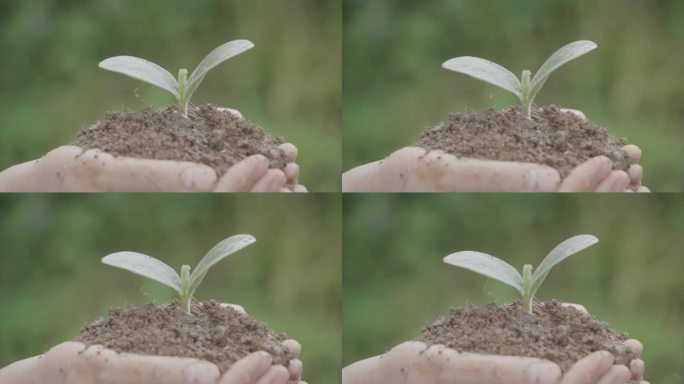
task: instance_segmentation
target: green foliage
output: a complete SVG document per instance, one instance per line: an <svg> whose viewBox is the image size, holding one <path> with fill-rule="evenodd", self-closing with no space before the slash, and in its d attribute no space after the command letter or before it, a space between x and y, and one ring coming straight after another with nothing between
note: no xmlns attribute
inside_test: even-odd
<svg viewBox="0 0 684 384"><path fill-rule="evenodd" d="M158 65L146 60L130 56L118 56L109 58L99 63L99 68L123 74L156 86L171 93L176 98L179 109L187 118L188 105L191 98L208 72L221 63L254 47L253 43L247 40L235 40L224 44L215 49L206 56L187 79L187 69L180 69L177 80L166 70Z"/></svg>
<svg viewBox="0 0 684 384"><path fill-rule="evenodd" d="M532 273L533 267L529 264L524 265L522 275L513 266L498 258L484 253L472 251L462 251L450 254L442 259L445 263L467 269L504 283L516 289L520 294L526 309L531 315L533 301L537 291L552 268L560 262L582 250L598 242L596 237L589 235L578 235L564 241L555 247L542 261L537 269Z"/></svg>
<svg viewBox="0 0 684 384"><path fill-rule="evenodd" d="M306 362L304 376L308 382L338 383L340 370L341 224L340 196L330 194L281 195L142 194L62 195L39 194L35 195L0 195L0 304L0 367L15 361L42 353L52 346L75 337L80 327L100 316L106 316L109 308L154 302L158 304L177 297L176 293L159 283L128 273L118 272L101 264L101 256L124 248L162 257L165 263L177 267L188 262L188 255L204 255L208 244L214 244L228 234L249 233L259 239L258 246L247 247L226 262L216 264L195 294L197 300L219 299L244 306L249 314L275 330L285 332L303 345L302 360Z"/></svg>
<svg viewBox="0 0 684 384"><path fill-rule="evenodd" d="M494 255L505 255L508 263L518 266L528 263L533 255L544 255L569 234L590 233L601 239L600 246L591 247L556 271L552 271L537 294L540 300L559 298L566 302L582 304L594 315L614 328L642 341L645 347L643 357L646 363L646 378L650 383L679 384L684 367L681 343L684 338L684 280L681 276L684 266L684 201L679 194L612 194L527 195L517 194L433 194L417 196L409 194L345 194L343 198L343 274L344 278L343 343L343 365L382 353L401 342L417 337L423 325L457 306L479 305L494 302L501 304L520 296L507 286L472 273L459 273L452 268L440 268L440 259L455 249L478 249Z"/></svg>
<svg viewBox="0 0 684 384"><path fill-rule="evenodd" d="M536 96L551 73L566 63L587 53L598 46L592 41L576 41L560 48L549 57L530 80L531 72L525 69L519 81L514 74L502 66L484 59L468 56L451 59L443 63L443 68L456 72L462 73L497 86L512 93L518 98L527 117L531 119L531 106Z"/></svg>
<svg viewBox="0 0 684 384"><path fill-rule="evenodd" d="M102 258L102 263L123 269L159 282L172 288L178 293L182 306L187 314L191 314L190 305L196 290L210 268L226 257L255 242L255 238L250 235L235 235L216 244L200 261L190 275L190 265L182 265L180 275L171 267L154 257L139 253L127 251L113 253Z"/></svg>

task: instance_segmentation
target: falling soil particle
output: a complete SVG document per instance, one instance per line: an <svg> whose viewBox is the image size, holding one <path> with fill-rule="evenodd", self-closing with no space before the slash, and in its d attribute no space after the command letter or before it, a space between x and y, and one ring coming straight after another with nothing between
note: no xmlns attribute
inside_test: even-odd
<svg viewBox="0 0 684 384"><path fill-rule="evenodd" d="M287 366L288 362L295 356L280 343L287 339L286 335L272 331L259 321L230 307L225 307L215 301L193 303L191 310L192 315L185 314L178 301L171 301L161 305L146 304L142 306L123 308L112 308L106 318L100 318L82 327L79 336L74 340L89 345L102 345L115 351L150 355L188 357L206 360L216 364L221 372L225 372L236 361L253 352L265 351L273 356L273 363Z"/></svg>
<svg viewBox="0 0 684 384"><path fill-rule="evenodd" d="M230 166L251 155L260 154L270 159L270 168L283 168L288 161L284 152L277 147L284 142L281 138L274 138L262 128L253 124L245 118L241 118L226 110L211 105L189 106L188 118L181 115L175 106L167 106L158 111L147 108L135 111L109 112L103 121L98 121L80 131L72 144L87 149L98 149L116 156L164 160L175 160L201 163L213 167L219 176L223 175Z"/></svg>
<svg viewBox="0 0 684 384"><path fill-rule="evenodd" d="M459 157L544 164L557 169L562 177L566 176L578 165L594 157L602 155L611 159L616 170L626 170L634 162L621 147L627 144L627 140L616 138L605 129L588 120L554 106L533 108L532 119L527 119L519 107L505 109L499 112L492 109L479 112L451 113L446 123L442 122L424 131L416 146L431 150L441 150Z"/></svg>
<svg viewBox="0 0 684 384"><path fill-rule="evenodd" d="M531 357L549 360L558 364L563 372L567 372L575 362L595 351L604 350L614 354L615 363L629 366L629 362L635 357L623 343L628 338L626 334L616 332L591 315L567 306L556 300L535 303L532 316L524 309L521 301L517 300L498 306L492 303L484 306L461 308L452 308L449 315L440 317L424 326L420 335L416 340L424 342L429 345L441 344L460 352Z"/></svg>

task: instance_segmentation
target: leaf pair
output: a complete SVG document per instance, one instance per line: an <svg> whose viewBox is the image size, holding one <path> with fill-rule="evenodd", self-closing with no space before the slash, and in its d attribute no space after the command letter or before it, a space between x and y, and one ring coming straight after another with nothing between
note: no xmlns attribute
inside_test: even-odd
<svg viewBox="0 0 684 384"><path fill-rule="evenodd" d="M219 64L254 47L253 43L247 40L236 40L226 43L213 50L204 58L188 78L186 69L179 70L178 80L172 74L157 64L140 58L129 56L118 56L106 59L99 63L99 68L123 74L156 86L169 92L176 97L179 107L185 117L187 114L187 109L189 101L208 72Z"/></svg>
<svg viewBox="0 0 684 384"><path fill-rule="evenodd" d="M566 240L555 247L542 261L532 275L531 265L525 265L522 276L514 267L502 260L488 254L472 251L463 251L454 253L444 257L443 261L448 264L467 269L504 283L516 289L521 295L527 309L531 314L532 302L537 291L552 268L565 259L598 242L598 238L591 235L577 235Z"/></svg>
<svg viewBox="0 0 684 384"><path fill-rule="evenodd" d="M220 242L207 252L190 274L190 266L184 265L181 269L181 275L165 263L148 255L129 251L113 253L102 258L102 263L123 269L159 282L172 288L178 293L185 311L190 314L190 302L196 290L211 267L226 257L254 243L256 239L250 235L235 235Z"/></svg>
<svg viewBox="0 0 684 384"><path fill-rule="evenodd" d="M443 68L464 74L500 87L514 94L520 101L523 108L526 112L528 118L532 117L530 108L534 99L552 72L568 62L583 55L596 48L597 44L591 41L583 40L565 45L549 57L530 80L530 71L524 70L520 80L507 69L497 64L487 60L470 56L454 58L443 63Z"/></svg>

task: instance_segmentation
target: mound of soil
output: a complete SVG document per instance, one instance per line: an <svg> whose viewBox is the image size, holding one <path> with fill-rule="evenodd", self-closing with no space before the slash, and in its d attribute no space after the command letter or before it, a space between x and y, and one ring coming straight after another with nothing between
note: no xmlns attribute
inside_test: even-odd
<svg viewBox="0 0 684 384"><path fill-rule="evenodd" d="M558 170L561 177L565 177L578 165L593 157L604 155L613 161L614 169L625 170L634 162L621 147L627 144L627 140L616 138L605 129L586 119L581 118L570 112L565 112L554 106L532 109L532 119L527 119L520 107L505 109L499 112L492 109L479 112L451 113L446 123L442 122L424 131L416 146L431 150L441 150L459 157L545 164Z"/></svg>
<svg viewBox="0 0 684 384"><path fill-rule="evenodd" d="M616 364L623 364L629 367L629 363L635 356L622 343L629 338L626 334L616 332L590 314L583 313L575 308L564 306L557 300L535 303L533 309L534 315L530 315L523 307L522 301L517 300L498 306L494 303L483 306L463 308L452 308L449 315L440 317L425 326L416 340L424 342L429 345L441 344L461 352L531 357L549 360L558 364L563 372L567 372L575 362L595 351L606 350L614 355Z"/></svg>
<svg viewBox="0 0 684 384"><path fill-rule="evenodd" d="M272 355L274 364L287 365L294 357L288 349L282 346L281 342L287 339L285 334L274 332L258 321L229 307L223 307L216 300L193 304L191 310L192 316L185 313L178 301L171 301L159 306L151 304L142 306L123 308L111 308L106 318L99 318L81 328L79 336L73 340L89 345L100 344L115 351L151 355L188 357L206 360L216 364L221 372L225 372L236 361L253 352L265 351Z"/></svg>
<svg viewBox="0 0 684 384"><path fill-rule="evenodd" d="M213 167L220 177L230 166L251 155L260 154L270 159L270 168L283 168L288 161L284 152L276 147L284 142L281 138L274 138L262 128L253 124L245 118L240 118L229 112L211 105L189 106L188 118L183 117L175 106L167 106L158 111L147 108L140 110L107 113L106 118L80 130L72 145L88 149L98 149L116 156L165 160L175 160L201 163Z"/></svg>

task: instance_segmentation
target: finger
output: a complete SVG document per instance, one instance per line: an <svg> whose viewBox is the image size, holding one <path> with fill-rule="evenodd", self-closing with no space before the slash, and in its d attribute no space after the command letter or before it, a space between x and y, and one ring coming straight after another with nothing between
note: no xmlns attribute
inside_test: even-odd
<svg viewBox="0 0 684 384"><path fill-rule="evenodd" d="M233 309L242 314L247 314L246 310L241 305L235 304L224 303L220 303L220 306L224 308L229 307Z"/></svg>
<svg viewBox="0 0 684 384"><path fill-rule="evenodd" d="M604 180L600 182L598 186L596 187L595 192L621 192L626 189L630 182L629 176L624 171L612 170Z"/></svg>
<svg viewBox="0 0 684 384"><path fill-rule="evenodd" d="M291 193L293 192L290 188L284 187L280 189L279 192L284 193Z"/></svg>
<svg viewBox="0 0 684 384"><path fill-rule="evenodd" d="M279 365L275 365L270 367L268 371L260 378L256 382L256 384L287 384L289 377L289 373L287 369L283 366Z"/></svg>
<svg viewBox="0 0 684 384"><path fill-rule="evenodd" d="M272 358L267 352L259 351L248 355L234 363L226 373L224 374L219 383L222 384L254 384L268 372L272 365Z"/></svg>
<svg viewBox="0 0 684 384"><path fill-rule="evenodd" d="M278 148L282 150L285 154L285 155L288 160L288 162L293 162L295 161L298 154L298 151L297 147L290 143L285 143L278 146Z"/></svg>
<svg viewBox="0 0 684 384"><path fill-rule="evenodd" d="M291 339L290 339L283 341L281 344L286 348L291 351L291 353L298 357L301 352L301 345L298 341Z"/></svg>
<svg viewBox="0 0 684 384"><path fill-rule="evenodd" d="M516 162L457 158L452 155L437 151L432 151L418 159L419 167L405 173L407 191L427 191L492 192L503 192L507 191L516 192L528 191L533 192L546 192L555 191L560 182L560 177L555 169L542 165Z"/></svg>
<svg viewBox="0 0 684 384"><path fill-rule="evenodd" d="M286 180L285 174L281 170L277 169L269 169L264 176L253 185L251 192L277 192L284 187Z"/></svg>
<svg viewBox="0 0 684 384"><path fill-rule="evenodd" d="M267 173L269 166L269 162L267 158L261 155L254 155L244 159L230 167L224 176L220 177L215 191L220 192L245 192L250 191L259 180Z"/></svg>
<svg viewBox="0 0 684 384"><path fill-rule="evenodd" d="M636 186L638 187L641 183L643 175L643 169L641 165L637 164L633 164L628 168L627 173L629 177L631 186Z"/></svg>
<svg viewBox="0 0 684 384"><path fill-rule="evenodd" d="M597 351L578 361L565 375L561 383L564 384L594 384L607 373L609 372L612 367L614 358L609 352L603 351Z"/></svg>
<svg viewBox="0 0 684 384"><path fill-rule="evenodd" d="M609 175L612 168L612 164L611 160L604 156L598 156L587 161L581 164L571 171L571 173L564 179L559 188L559 192L589 192L594 191L603 180Z"/></svg>
<svg viewBox="0 0 684 384"><path fill-rule="evenodd" d="M636 192L643 193L647 193L651 192L649 188L644 186L639 186Z"/></svg>
<svg viewBox="0 0 684 384"><path fill-rule="evenodd" d="M630 379L630 371L626 366L622 365L614 365L609 371L609 372L602 377L596 384L623 384L627 383Z"/></svg>
<svg viewBox="0 0 684 384"><path fill-rule="evenodd" d="M439 345L434 345L426 349L424 343L408 342L399 347L405 351L399 350L408 358L403 361L419 361L418 365L413 364L415 369L408 373L410 378L413 374L417 380L426 377L439 377L444 382L457 382L461 384L478 384L482 383L499 384L525 384L529 383L548 384L556 384L561 376L560 368L552 362L531 358L508 356L487 355L459 353L452 349Z"/></svg>
<svg viewBox="0 0 684 384"><path fill-rule="evenodd" d="M632 353L638 357L640 357L643 351L643 344L639 341L635 339L629 339L622 343L632 352Z"/></svg>
<svg viewBox="0 0 684 384"><path fill-rule="evenodd" d="M562 303L562 305L566 307L570 307L575 309L583 313L583 314L587 314L588 312L588 311L585 306L579 304L571 303Z"/></svg>
<svg viewBox="0 0 684 384"><path fill-rule="evenodd" d="M645 364L643 360L639 359L633 359L630 363L630 367L629 367L631 374L632 379L638 381L639 381L643 380L643 376L645 368Z"/></svg>
<svg viewBox="0 0 684 384"><path fill-rule="evenodd" d="M64 381L62 376L56 376L54 371L49 374L42 372L41 371L40 363L41 364L43 356L36 356L15 362L5 367L0 369L0 383L25 384L30 384L48 382L55 384L60 384ZM50 378L49 382L45 377L46 376Z"/></svg>
<svg viewBox="0 0 684 384"><path fill-rule="evenodd" d="M300 168L298 164L294 163L289 163L282 169L285 174L287 178L287 183L292 185L296 185L298 181L299 174Z"/></svg>
<svg viewBox="0 0 684 384"><path fill-rule="evenodd" d="M293 188L293 192L300 193L304 193L308 192L307 188L303 185L299 185L299 184Z"/></svg>
<svg viewBox="0 0 684 384"><path fill-rule="evenodd" d="M214 384L219 377L219 371L217 366L209 362L195 359L161 356L143 355L120 353L98 346L91 346L86 349L82 343L68 342L59 345L48 353L48 359L53 365L51 371L55 373L68 371L69 379L73 382L95 382L141 384L184 384L188 383L205 384Z"/></svg>
<svg viewBox="0 0 684 384"><path fill-rule="evenodd" d="M86 150L73 146L65 146L48 153L40 162L41 170L60 178L60 186L62 191L109 191L124 192L159 191L163 192L180 191L209 191L214 188L216 181L216 173L211 167L201 164L188 162L165 160L141 159L126 157L116 157L95 149Z"/></svg>
<svg viewBox="0 0 684 384"><path fill-rule="evenodd" d="M219 109L217 110L228 112L234 115L239 118L244 118L244 117L240 111L236 109L221 107L216 109Z"/></svg>
<svg viewBox="0 0 684 384"><path fill-rule="evenodd" d="M290 379L294 381L298 381L301 377L303 372L303 362L298 359L294 359L289 362L288 369L287 367L290 377Z"/></svg>
<svg viewBox="0 0 684 384"><path fill-rule="evenodd" d="M627 153L630 158L636 162L639 162L641 157L642 152L641 151L636 145L629 144L622 147L623 150Z"/></svg>
<svg viewBox="0 0 684 384"><path fill-rule="evenodd" d="M561 111L571 113L583 119L586 119L586 117L584 113L578 110L565 108L561 108Z"/></svg>

